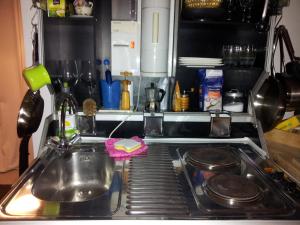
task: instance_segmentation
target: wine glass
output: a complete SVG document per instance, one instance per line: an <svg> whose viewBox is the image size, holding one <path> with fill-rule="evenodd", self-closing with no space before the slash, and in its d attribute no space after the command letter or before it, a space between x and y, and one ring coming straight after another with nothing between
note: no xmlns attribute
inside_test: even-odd
<svg viewBox="0 0 300 225"><path fill-rule="evenodd" d="M254 1L255 0L239 0L240 6L242 10L242 22L245 22L250 23L251 21L251 17L252 9Z"/></svg>
<svg viewBox="0 0 300 225"><path fill-rule="evenodd" d="M236 2L235 4L235 0L227 0L226 3L226 20L228 21L232 21L233 13L234 9Z"/></svg>

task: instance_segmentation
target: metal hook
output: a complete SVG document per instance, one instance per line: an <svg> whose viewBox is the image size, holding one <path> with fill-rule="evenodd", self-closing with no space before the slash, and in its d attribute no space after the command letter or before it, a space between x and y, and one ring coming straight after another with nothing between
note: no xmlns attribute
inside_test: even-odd
<svg viewBox="0 0 300 225"><path fill-rule="evenodd" d="M33 15L31 19L32 30L31 31L32 50L32 56L33 64L34 64L38 63L39 59L39 55L38 50L39 52L38 45L38 21L36 21L36 17L37 17L39 12L39 8L35 5L37 3L33 1L30 9L33 10L33 9L35 10Z"/></svg>
<svg viewBox="0 0 300 225"><path fill-rule="evenodd" d="M32 24L31 37L31 39L33 42L35 38L35 34L38 33L38 27L37 29L38 25L36 24Z"/></svg>
<svg viewBox="0 0 300 225"><path fill-rule="evenodd" d="M34 8L35 10L35 11L31 19L31 23L32 27L38 26L37 25L37 23L34 23L34 21L37 16L38 12L38 8L34 7L35 6L33 4L31 7L32 10Z"/></svg>

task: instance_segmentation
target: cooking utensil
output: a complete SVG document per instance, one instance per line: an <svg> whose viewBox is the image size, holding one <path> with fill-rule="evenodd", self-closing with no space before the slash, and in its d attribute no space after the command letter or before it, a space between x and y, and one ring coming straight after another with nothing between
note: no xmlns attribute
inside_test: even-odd
<svg viewBox="0 0 300 225"><path fill-rule="evenodd" d="M51 80L48 72L44 66L40 64L38 64L24 69L23 72L23 76L27 84L30 88L32 91L36 91L40 89L42 87L46 85L51 84Z"/></svg>
<svg viewBox="0 0 300 225"><path fill-rule="evenodd" d="M105 68L106 66L105 77L107 84L110 84L108 85L112 84L112 77L111 72L109 68L110 61L107 59L105 59L104 62Z"/></svg>
<svg viewBox="0 0 300 225"><path fill-rule="evenodd" d="M33 65L35 65L39 63L39 50L38 33L37 24L32 24L33 28L32 43L33 48L32 57L33 61Z"/></svg>
<svg viewBox="0 0 300 225"><path fill-rule="evenodd" d="M39 91L35 92L29 89L25 95L21 104L18 117L17 124L17 134L22 140L20 144L19 167L19 176L27 169L28 165L28 143L32 135L38 128L40 124L42 118L44 107L44 101L41 96Z"/></svg>
<svg viewBox="0 0 300 225"><path fill-rule="evenodd" d="M282 67L285 67L286 73L300 80L300 57L297 57L296 58L294 49L288 32L284 25L282 25L278 27L279 32L281 33L280 36L281 40L280 44L281 50L280 48L281 54L281 62L282 60L281 71L279 72L282 72ZM290 59L290 62L286 63L286 65L284 65L285 60L284 59L284 52L282 48L283 48L283 41L285 45Z"/></svg>
<svg viewBox="0 0 300 225"><path fill-rule="evenodd" d="M162 89L155 87L154 83L151 83L151 86L146 88L145 87L146 98L146 102L145 107L147 111L151 111L151 112L155 111L159 111L160 110L160 106L159 106L161 101L162 101L164 97L166 92Z"/></svg>
<svg viewBox="0 0 300 225"><path fill-rule="evenodd" d="M267 13L269 2L269 0L265 0L264 8L263 9L262 16L261 20L257 23L256 27L257 31L261 32L266 31L267 31L269 27L267 21L266 22Z"/></svg>
<svg viewBox="0 0 300 225"><path fill-rule="evenodd" d="M256 115L261 122L263 130L266 131L270 130L275 127L282 118L286 110L286 103L284 90L282 85L274 76L270 76L264 83L259 91L255 97L254 104Z"/></svg>
<svg viewBox="0 0 300 225"><path fill-rule="evenodd" d="M290 42L285 39L289 38L286 35L286 30L284 26L280 26L276 29L275 33L273 49L271 63L271 76L266 80L261 88L255 97L254 104L255 109L257 117L261 121L262 125L264 131L268 131L275 127L282 119L285 111L292 111L296 110L300 108L300 83L296 77L290 76L284 73L284 61L283 40L286 44L289 49ZM274 74L274 57L278 40L280 45L280 73ZM293 55L292 51L288 51L292 60Z"/></svg>

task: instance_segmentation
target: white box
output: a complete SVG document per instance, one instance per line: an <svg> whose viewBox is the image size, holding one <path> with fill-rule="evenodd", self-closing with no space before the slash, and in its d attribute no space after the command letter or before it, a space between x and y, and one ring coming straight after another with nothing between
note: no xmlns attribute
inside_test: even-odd
<svg viewBox="0 0 300 225"><path fill-rule="evenodd" d="M136 76L140 75L140 23L136 21L111 21L111 61L112 75L120 75L121 72L127 71L132 73L132 75Z"/></svg>

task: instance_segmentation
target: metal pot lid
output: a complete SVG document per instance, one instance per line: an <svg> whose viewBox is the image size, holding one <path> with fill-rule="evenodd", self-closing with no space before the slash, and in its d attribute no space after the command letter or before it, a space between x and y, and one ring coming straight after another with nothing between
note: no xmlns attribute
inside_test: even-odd
<svg viewBox="0 0 300 225"><path fill-rule="evenodd" d="M271 75L264 83L254 98L254 104L255 112L257 117L260 121L264 132L268 131L272 129L281 121L286 110L286 94L284 88L280 82Z"/></svg>
<svg viewBox="0 0 300 225"><path fill-rule="evenodd" d="M225 92L225 96L234 98L238 98L243 97L243 93L241 92L237 89L232 89L229 91Z"/></svg>

